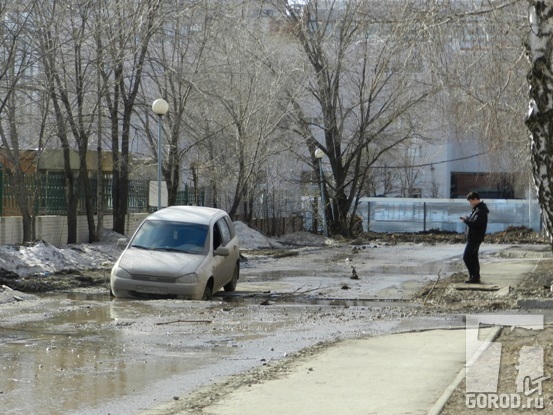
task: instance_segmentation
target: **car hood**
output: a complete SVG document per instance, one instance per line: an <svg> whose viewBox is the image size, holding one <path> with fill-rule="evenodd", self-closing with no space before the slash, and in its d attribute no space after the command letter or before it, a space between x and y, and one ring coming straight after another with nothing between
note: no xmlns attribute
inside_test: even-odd
<svg viewBox="0 0 553 415"><path fill-rule="evenodd" d="M133 275L149 275L173 277L178 277L188 273L195 272L206 257L204 255L192 254L181 252L171 252L156 250L147 250L134 248L130 247L122 255L119 261L119 267L123 268Z"/></svg>

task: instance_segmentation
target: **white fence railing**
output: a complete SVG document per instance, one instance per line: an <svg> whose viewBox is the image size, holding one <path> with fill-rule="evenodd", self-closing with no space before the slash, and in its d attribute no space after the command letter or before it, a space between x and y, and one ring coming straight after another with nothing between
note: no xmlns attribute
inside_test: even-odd
<svg viewBox="0 0 553 415"><path fill-rule="evenodd" d="M429 199L407 198L362 198L355 214L361 219L364 231L385 232L415 232L428 231L432 229L462 233L466 226L459 220L460 216L470 215L471 209L468 201L461 199ZM505 230L509 226L524 226L539 232L541 228L541 215L538 200L488 199L484 201L490 210L487 232L492 233ZM305 197L303 201L305 214L305 229L311 229L313 215L312 210L312 198ZM320 206L318 204L319 214L318 228L322 226Z"/></svg>

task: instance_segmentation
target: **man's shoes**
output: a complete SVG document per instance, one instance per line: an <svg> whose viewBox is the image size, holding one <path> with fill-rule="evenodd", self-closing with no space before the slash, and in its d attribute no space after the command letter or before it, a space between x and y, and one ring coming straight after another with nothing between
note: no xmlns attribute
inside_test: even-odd
<svg viewBox="0 0 553 415"><path fill-rule="evenodd" d="M480 278L478 277L471 277L463 282L473 284L479 284L480 282Z"/></svg>

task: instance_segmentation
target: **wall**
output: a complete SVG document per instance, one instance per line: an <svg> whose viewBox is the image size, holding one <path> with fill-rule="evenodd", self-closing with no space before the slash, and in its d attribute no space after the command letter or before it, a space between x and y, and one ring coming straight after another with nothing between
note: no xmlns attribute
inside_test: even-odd
<svg viewBox="0 0 553 415"><path fill-rule="evenodd" d="M43 240L55 246L61 247L65 245L67 240L67 221L65 216L40 216L36 218L36 239ZM16 244L21 243L23 238L22 223L21 217L0 217L0 245ZM148 213L127 214L126 227L126 235L131 236L140 224L148 215ZM88 229L86 216L78 216L77 229L77 243L88 243ZM104 229L111 229L113 224L112 215L104 216Z"/></svg>
<svg viewBox="0 0 553 415"><path fill-rule="evenodd" d="M21 221L21 217L8 216L10 217L0 217L0 245L3 245L17 242L21 242L23 238L23 231Z"/></svg>

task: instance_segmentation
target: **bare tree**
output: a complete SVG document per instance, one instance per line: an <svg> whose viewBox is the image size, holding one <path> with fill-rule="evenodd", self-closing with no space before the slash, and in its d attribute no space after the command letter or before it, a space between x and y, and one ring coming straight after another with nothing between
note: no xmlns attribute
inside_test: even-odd
<svg viewBox="0 0 553 415"><path fill-rule="evenodd" d="M97 47L106 52L100 57L104 60L98 63L104 81L110 90L103 96L109 115L112 154L113 160L113 230L120 233L125 233L125 220L128 206L129 154L133 112L143 79L148 48L152 37L161 23L159 15L161 0L147 0L139 2L128 0L115 1L103 0L96 3L98 15L105 23L100 39L97 39Z"/></svg>
<svg viewBox="0 0 553 415"><path fill-rule="evenodd" d="M412 63L410 56L421 41L414 36L420 32L416 19L407 18L413 10L407 5L388 6L379 2L357 1L340 2L321 0L313 0L301 5L285 0L274 2L280 9L288 29L282 32L292 34L303 54L306 71L302 79L305 92L303 100L296 99L294 123L305 141L311 163L315 167L314 150L319 147L328 159L332 180L325 180L325 187L331 197L326 199L329 203L325 208L332 234L351 235L356 219L349 213L356 207L369 175L370 169L384 154L412 137L413 132L408 116L434 92L433 86L419 81L409 68ZM387 19L391 15L395 16L394 20Z"/></svg>
<svg viewBox="0 0 553 415"><path fill-rule="evenodd" d="M33 112L27 110L30 102L29 97L32 88L27 85L36 65L37 56L32 48L31 40L36 29L32 19L35 2L31 1L21 3L7 1L0 4L0 13L3 17L0 27L0 36L3 52L0 61L0 87L2 91L0 102L0 137L3 149L3 155L8 163L4 167L4 171L15 192L15 199L22 216L23 234L23 242L31 241L33 237L32 230L32 214L33 197L32 189L27 188L25 178L28 168L22 164L22 150L33 141L24 138L20 132L24 127L22 122L25 118L23 114Z"/></svg>
<svg viewBox="0 0 553 415"><path fill-rule="evenodd" d="M528 154L525 127L518 115L526 109L526 86L518 81L526 75L523 43L526 30L522 17L526 12L526 3L518 1L483 2L477 1L452 3L433 8L427 31L437 52L426 59L433 69L437 81L443 84L443 92L436 98L437 108L442 114L442 119L448 121L443 126L452 141L456 141L460 148L464 148L464 156L479 155L481 173L488 173L493 165L493 171L518 172L527 182L528 174Z"/></svg>
<svg viewBox="0 0 553 415"><path fill-rule="evenodd" d="M275 50L271 41L259 28L254 12L260 8L256 2L227 2L224 17L220 19L217 33L206 61L205 77L199 85L199 92L196 96L196 109L191 115L196 122L197 142L201 143L196 153L201 155L203 163L199 165L212 188L222 197L227 188L225 205L232 218L240 212L246 219L252 216L253 206L263 191L262 187L271 173L271 162L272 156L287 147L278 130L285 114L282 110L281 101L284 97L283 90L287 77L266 64Z"/></svg>
<svg viewBox="0 0 553 415"><path fill-rule="evenodd" d="M168 101L169 111L163 125L165 129L164 137L167 144L163 146L162 157L162 169L168 192L168 206L176 204L178 191L181 184L182 163L185 156L201 139L190 126L195 122L193 112L190 108L192 102L201 98L194 98L202 84L204 75L210 64L206 62L207 48L216 38L217 20L223 5L207 0L191 3L185 7L177 3L164 5L165 20L159 34L153 38L148 58L150 68L148 85L144 86L143 96L154 98L159 95ZM148 119L143 119L148 145L153 157L157 160L157 136L153 133ZM151 111L144 112L151 118Z"/></svg>
<svg viewBox="0 0 553 415"><path fill-rule="evenodd" d="M90 29L93 18L94 2L83 2L77 7L72 4L54 2L41 4L41 13L37 15L40 26L46 28L40 32L41 60L47 82L49 94L52 104L57 134L62 144L66 183L68 234L68 243L77 243L77 209L82 194L84 199L90 242L98 240L97 230L94 222L93 195L90 183L87 162L88 147L91 133L98 111L96 72L93 63L95 47L93 33ZM78 153L78 171L76 175L70 162L73 149Z"/></svg>

